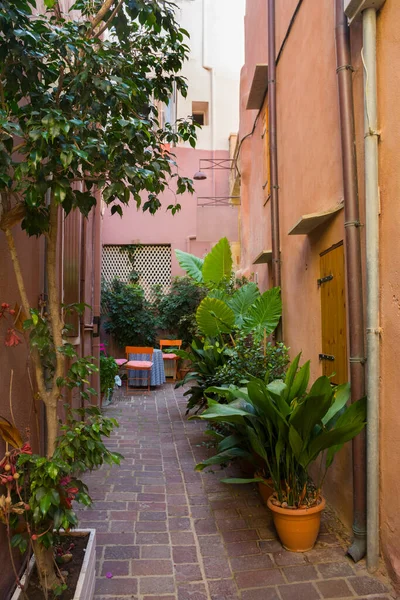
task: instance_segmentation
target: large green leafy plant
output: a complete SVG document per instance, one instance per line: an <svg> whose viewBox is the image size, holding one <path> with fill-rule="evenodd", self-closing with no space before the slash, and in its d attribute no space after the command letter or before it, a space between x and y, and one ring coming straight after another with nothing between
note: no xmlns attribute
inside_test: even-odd
<svg viewBox="0 0 400 600"><path fill-rule="evenodd" d="M267 384L263 380L254 378L248 383L247 390L228 389L214 390L228 398L229 404L222 405L214 400L209 400L209 408L198 417L213 422L227 424L239 432L229 449L230 453L251 449L251 454L264 464L264 475L272 478L277 502L291 507L310 506L318 502L323 481L336 453L349 441L361 432L366 423L366 398L347 406L350 396L350 384L333 386L326 376L318 378L307 392L310 373L309 361L299 368L299 354L288 369L285 380L277 380ZM319 460L320 475L316 483L311 483L310 466ZM198 468L221 462L224 457L218 456L211 461L202 463ZM224 481L235 483L252 481L248 479L233 479Z"/></svg>
<svg viewBox="0 0 400 600"><path fill-rule="evenodd" d="M235 373L232 382L252 374L264 375L277 358L278 363L281 350L280 346L274 347L267 343L267 337L274 331L281 317L282 305L279 288L273 288L261 294L256 283L245 281L241 286L235 286L232 271L232 254L227 238L222 238L203 259L176 249L176 254L180 265L197 284L207 287L209 291L206 297L200 303L196 312L196 320L199 334L204 338L200 348L198 339L194 342L188 352L178 352L179 356L190 361L193 367L178 386L195 380L195 384L184 394L189 395L188 410L196 406L200 409L206 404L205 391L209 386L217 386L225 382L229 374L228 363ZM248 349L242 341L246 339L251 340L250 345L256 351L262 349L265 368L263 373L243 372L244 363L249 356ZM236 370L235 362L241 362L241 369ZM285 367L283 359L282 364L283 371Z"/></svg>

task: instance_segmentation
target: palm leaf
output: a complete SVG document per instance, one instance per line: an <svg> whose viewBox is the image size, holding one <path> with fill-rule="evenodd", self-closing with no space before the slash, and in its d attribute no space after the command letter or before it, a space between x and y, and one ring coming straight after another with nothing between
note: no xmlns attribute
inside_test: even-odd
<svg viewBox="0 0 400 600"><path fill-rule="evenodd" d="M175 252L178 262L181 268L185 270L188 275L198 283L203 283L203 276L202 271L204 260L194 255L190 254L176 248Z"/></svg>
<svg viewBox="0 0 400 600"><path fill-rule="evenodd" d="M205 257L202 272L204 282L218 284L226 277L230 277L232 270L232 255L230 245L228 240L225 236L217 243Z"/></svg>

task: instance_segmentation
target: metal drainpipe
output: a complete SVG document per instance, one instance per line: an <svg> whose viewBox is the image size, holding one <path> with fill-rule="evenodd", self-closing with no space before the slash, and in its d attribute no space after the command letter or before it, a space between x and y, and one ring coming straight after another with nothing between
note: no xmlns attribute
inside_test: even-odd
<svg viewBox="0 0 400 600"><path fill-rule="evenodd" d="M366 309L367 327L367 387L368 405L367 438L367 565L370 571L376 570L379 563L379 401L380 357L379 280L379 193L378 148L379 135L378 128L376 54L376 9L369 8L362 12L363 22L364 103L364 150L365 174L366 232L367 311Z"/></svg>
<svg viewBox="0 0 400 600"><path fill-rule="evenodd" d="M268 0L268 117L269 139L270 163L271 193L271 227L272 249L272 267L273 281L275 286L281 286L280 234L279 229L279 194L278 175L277 152L277 110L276 87L276 38L275 29L275 0ZM282 319L276 331L276 339L282 340Z"/></svg>
<svg viewBox="0 0 400 600"><path fill-rule="evenodd" d="M353 402L365 395L365 367L362 270L357 169L355 136L352 74L349 29L344 10L343 0L335 0L335 31L341 139L344 197L346 265L347 279L350 364L350 377ZM353 509L354 513L353 524L354 541L347 551L356 563L366 554L366 479L365 434L361 433L353 442Z"/></svg>

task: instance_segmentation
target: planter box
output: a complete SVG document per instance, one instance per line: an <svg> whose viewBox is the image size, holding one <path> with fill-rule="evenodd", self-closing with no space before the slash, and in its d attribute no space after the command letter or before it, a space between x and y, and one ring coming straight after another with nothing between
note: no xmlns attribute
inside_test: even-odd
<svg viewBox="0 0 400 600"><path fill-rule="evenodd" d="M84 556L79 577L77 583L73 600L93 600L95 585L96 546L96 529L77 529L69 533L68 536L75 537L89 534L89 537ZM35 557L33 555L23 576L21 582L24 586L28 583L30 575L35 564ZM22 600L23 596L21 590L17 588L10 600Z"/></svg>

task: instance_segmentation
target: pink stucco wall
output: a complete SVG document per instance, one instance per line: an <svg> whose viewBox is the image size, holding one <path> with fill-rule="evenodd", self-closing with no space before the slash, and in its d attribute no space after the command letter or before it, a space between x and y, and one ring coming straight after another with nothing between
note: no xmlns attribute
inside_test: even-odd
<svg viewBox="0 0 400 600"><path fill-rule="evenodd" d="M179 249L202 256L207 253L214 243L224 236L233 242L238 240L238 228L237 207L227 206L198 206L197 197L212 196L229 196L228 184L229 170L205 170L208 179L201 181L195 181L195 195L185 194L176 198L183 208L173 216L165 207L175 202L174 185L159 198L163 206L154 216L137 208L133 203L125 209L122 219L117 215L111 216L109 209L104 210L102 244L171 244L172 250ZM179 147L174 149L180 175L192 178L199 169L199 160L212 158L212 152ZM182 274L172 251L172 276ZM215 151L215 158L228 158L228 151Z"/></svg>
<svg viewBox="0 0 400 600"><path fill-rule="evenodd" d="M343 212L339 212L330 223L307 236L288 236L288 232L302 215L328 209L342 199L343 194L334 30L334 2L319 2L304 0L285 45L277 69L278 127L278 155L284 339L293 356L302 350L304 359L312 359L312 378L322 374L318 358L321 342L320 297L316 281L319 276L319 253L344 238ZM400 579L400 557L398 542L400 533L398 465L400 461L400 424L398 405L396 367L400 360L398 337L400 321L400 288L397 244L400 228L400 207L397 201L400 191L400 134L397 102L400 92L400 75L393 67L400 59L400 36L397 24L400 20L400 5L393 0L387 0L378 17L378 62L380 127L382 131L380 146L381 224L381 315L383 331L381 342L381 543L382 553L395 578ZM243 142L240 157L242 175L241 228L241 272L258 272L258 280L263 288L271 284L267 265L252 265L253 260L261 251L271 248L270 204L263 205L264 122L262 113L252 136ZM258 112L245 110L255 64L267 62L267 2L263 0L248 0L246 19L246 63L242 70L241 85L240 139L251 131ZM363 115L363 72L361 58L362 36L361 23L354 23L351 28L357 152L361 209L361 221L364 222ZM337 458L325 485L325 494L348 526L352 521L351 445L347 445ZM280 47L297 1L276 2L277 52Z"/></svg>

